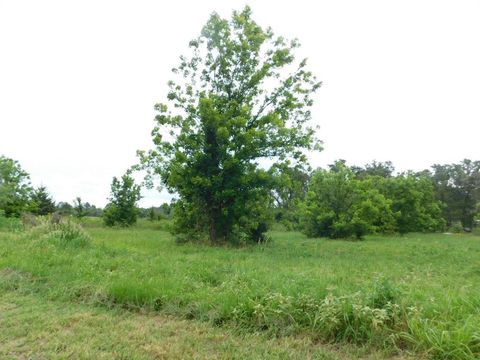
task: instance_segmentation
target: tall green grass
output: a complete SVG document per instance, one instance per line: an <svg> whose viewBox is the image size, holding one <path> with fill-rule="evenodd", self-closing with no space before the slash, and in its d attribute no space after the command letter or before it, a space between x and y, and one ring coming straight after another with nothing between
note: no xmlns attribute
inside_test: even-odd
<svg viewBox="0 0 480 360"><path fill-rule="evenodd" d="M272 232L273 243L263 246L240 248L214 248L192 244L176 245L168 233L155 229L156 223L142 222L132 229L106 229L91 223L85 224L91 238L88 246L44 246L31 236L0 234L0 268L22 275L22 281L2 279L3 283L15 281L18 291L35 291L45 297L105 306L156 311L185 318L208 321L217 326L232 326L244 332L260 331L270 333L274 336L304 334L323 341L355 343L394 351L407 349L437 359L474 359L480 357L479 327L480 321L480 237L471 235L414 234L388 237L372 236L361 242L307 239L299 233Z"/></svg>

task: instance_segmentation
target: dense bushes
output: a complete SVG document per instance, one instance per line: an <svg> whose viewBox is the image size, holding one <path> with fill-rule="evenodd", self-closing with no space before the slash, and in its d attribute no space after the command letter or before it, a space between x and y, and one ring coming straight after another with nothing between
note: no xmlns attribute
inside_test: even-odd
<svg viewBox="0 0 480 360"><path fill-rule="evenodd" d="M310 236L320 236L334 238L343 238L353 236L360 238L368 233L387 232L428 232L441 230L446 225L441 215L441 203L436 199L432 182L425 175L409 173L393 176L384 177L375 175L371 176L363 174L360 178L344 162L339 161L326 170L321 169L314 172L311 177L308 192L301 208L301 224L304 232Z"/></svg>
<svg viewBox="0 0 480 360"><path fill-rule="evenodd" d="M372 187L367 183L356 179L352 171L342 163L337 163L335 170L318 170L312 176L309 189L302 210L302 224L305 233L310 236L321 236L335 238L349 237L354 235L359 238L368 233L382 231L391 231L394 227L394 217L391 207L391 201L387 200L378 190Z"/></svg>
<svg viewBox="0 0 480 360"><path fill-rule="evenodd" d="M395 215L396 221L396 230L401 233L414 232L432 232L442 230L446 224L442 216L442 205L436 198L432 182L427 176L420 174L406 173L393 178L385 179L381 184L383 193L392 200L392 209Z"/></svg>

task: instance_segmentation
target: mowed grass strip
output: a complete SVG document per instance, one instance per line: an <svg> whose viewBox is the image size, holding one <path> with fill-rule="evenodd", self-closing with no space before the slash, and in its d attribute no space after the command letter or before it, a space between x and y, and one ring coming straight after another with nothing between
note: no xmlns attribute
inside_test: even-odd
<svg viewBox="0 0 480 360"><path fill-rule="evenodd" d="M383 359L387 355L382 351L373 352L369 349L356 346L342 346L342 350L332 345L320 344L309 337L289 337L273 338L261 333L240 333L231 329L214 327L204 322L179 319L175 317L158 314L135 312L118 309L110 309L60 301L49 301L40 296L14 291L0 293L0 359L7 359L156 359L321 359L325 360L346 359Z"/></svg>
<svg viewBox="0 0 480 360"><path fill-rule="evenodd" d="M266 336L306 336L313 341L351 343L393 354L402 349L433 358L456 359L473 359L480 356L479 316L480 302L480 237L470 235L412 234L401 237L372 236L361 242L308 239L298 233L272 232L273 243L265 246L241 248L214 248L189 244L177 246L168 233L154 229L148 224L130 229L108 229L94 226L87 228L94 241L86 247L61 247L20 235L1 235L0 267L31 279L22 288L50 300L103 305L110 308L125 308L206 321L223 329L234 328L245 335L261 331ZM15 279L9 278L1 286L15 290Z"/></svg>

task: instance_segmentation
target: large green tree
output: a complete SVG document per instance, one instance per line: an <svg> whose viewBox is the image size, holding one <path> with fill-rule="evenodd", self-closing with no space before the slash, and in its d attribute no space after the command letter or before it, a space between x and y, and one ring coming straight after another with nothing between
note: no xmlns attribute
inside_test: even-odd
<svg viewBox="0 0 480 360"><path fill-rule="evenodd" d="M271 174L258 166L262 159L269 158L278 163L290 158L295 163L306 161L302 150L320 148L312 127L307 124L311 117L312 95L320 85L310 71L306 71L306 61L296 61L294 51L300 44L274 35L271 29L264 29L252 20L250 8L246 7L242 12L234 12L230 21L215 14L211 16L198 38L190 42L191 55L181 57L180 65L173 70L178 80L169 82L169 104L157 104L156 125L152 132L155 149L149 152L140 152L141 162L150 173L160 175L163 185L178 196L175 207L174 231L185 238L193 240L208 237L213 244L232 243L243 241L262 241L267 227L273 182Z"/></svg>
<svg viewBox="0 0 480 360"><path fill-rule="evenodd" d="M14 216L19 216L22 212L27 210L32 189L30 182L29 174L22 169L18 161L2 156L0 156L0 211L3 211L7 217Z"/></svg>

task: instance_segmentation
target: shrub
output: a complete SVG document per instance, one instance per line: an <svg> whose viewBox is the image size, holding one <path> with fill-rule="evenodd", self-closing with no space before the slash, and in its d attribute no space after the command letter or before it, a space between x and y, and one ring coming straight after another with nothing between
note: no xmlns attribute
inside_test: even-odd
<svg viewBox="0 0 480 360"><path fill-rule="evenodd" d="M72 247L77 248L86 246L90 243L91 239L90 237L80 225L71 220L59 219L56 217L49 216L47 217L37 217L37 225L32 227L26 234L26 237L32 239L37 240L41 242L45 241L56 246L64 248L65 247Z"/></svg>
<svg viewBox="0 0 480 360"><path fill-rule="evenodd" d="M22 225L18 218L8 218L5 216L5 212L2 210L0 210L0 230L11 232L19 231L22 229Z"/></svg>
<svg viewBox="0 0 480 360"><path fill-rule="evenodd" d="M463 227L460 221L456 221L454 222L453 222L449 229L451 232L456 233L462 233L463 231Z"/></svg>
<svg viewBox="0 0 480 360"><path fill-rule="evenodd" d="M278 293L271 293L259 299L250 299L238 305L232 312L232 320L241 326L249 328L277 333L293 332L302 329L308 329L328 340L343 340L357 343L383 341L401 321L405 315L398 304L392 301L379 302L377 307L374 303L368 303L368 295L366 300L360 293L344 296L337 296L330 294L320 300L303 294L297 297L283 295ZM388 296L381 299L385 300Z"/></svg>
<svg viewBox="0 0 480 360"><path fill-rule="evenodd" d="M302 207L301 224L306 235L315 237L345 238L354 236L360 240L365 234L383 231L391 231L394 227L394 215L391 210L391 202L374 187L370 182L358 180L352 171L342 162L337 162L329 171L319 170L313 173L309 189Z"/></svg>

